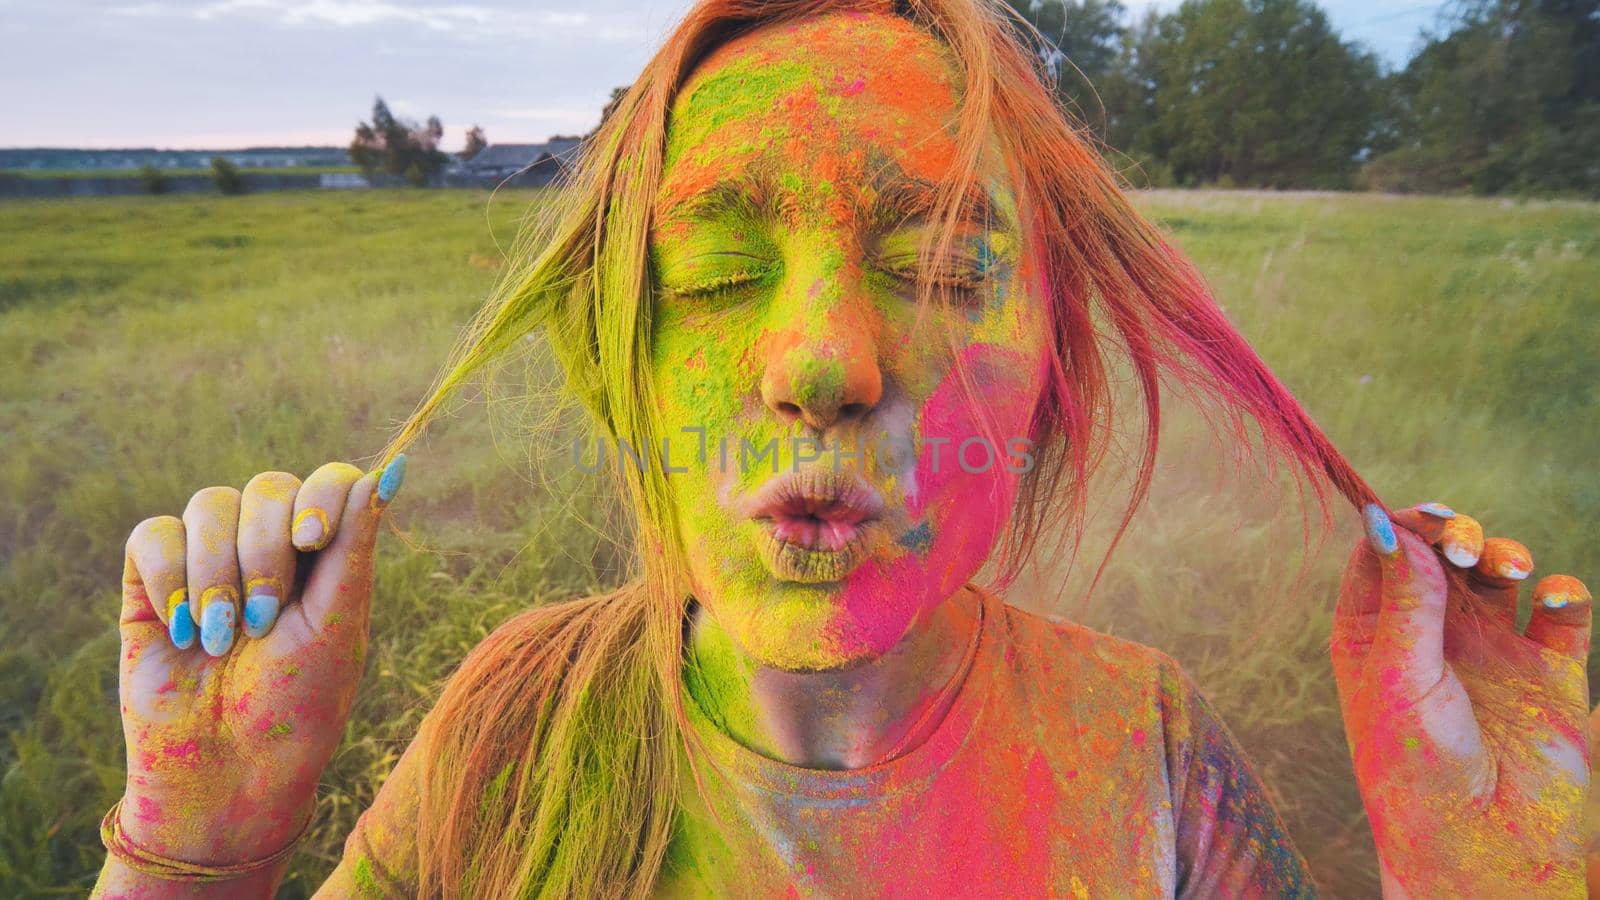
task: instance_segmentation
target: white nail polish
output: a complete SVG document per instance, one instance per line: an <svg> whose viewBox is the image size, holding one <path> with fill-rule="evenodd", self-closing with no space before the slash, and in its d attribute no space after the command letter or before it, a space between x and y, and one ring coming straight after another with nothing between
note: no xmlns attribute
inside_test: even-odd
<svg viewBox="0 0 1600 900"><path fill-rule="evenodd" d="M1454 565L1461 568L1468 568L1478 563L1479 555L1460 545L1450 543L1444 547L1444 556Z"/></svg>

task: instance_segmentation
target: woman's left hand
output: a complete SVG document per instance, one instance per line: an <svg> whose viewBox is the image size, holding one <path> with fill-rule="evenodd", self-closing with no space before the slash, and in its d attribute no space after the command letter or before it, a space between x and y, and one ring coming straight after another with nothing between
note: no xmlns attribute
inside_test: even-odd
<svg viewBox="0 0 1600 900"><path fill-rule="evenodd" d="M1587 689L1585 666L1590 638L1592 594L1574 577L1552 574L1534 588L1532 617L1524 633L1516 631L1517 589L1533 570L1532 556L1522 544L1502 537L1485 540L1479 523L1438 504L1426 504L1388 516L1376 505L1366 510L1367 539L1355 549L1344 575L1330 649L1359 788L1374 832L1386 896L1581 896L1584 890L1584 804L1588 780Z"/></svg>

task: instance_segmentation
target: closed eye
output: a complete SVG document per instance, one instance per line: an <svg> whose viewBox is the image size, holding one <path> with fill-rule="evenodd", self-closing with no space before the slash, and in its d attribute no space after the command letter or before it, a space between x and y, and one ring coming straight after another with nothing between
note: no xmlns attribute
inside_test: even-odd
<svg viewBox="0 0 1600 900"><path fill-rule="evenodd" d="M926 267L921 259L911 256L898 256L879 260L877 266L883 272L898 281L908 285L916 286L926 281L934 286L961 291L976 291L984 285L986 278L977 259L963 256L949 257Z"/></svg>
<svg viewBox="0 0 1600 900"><path fill-rule="evenodd" d="M717 296L765 281L779 267L769 259L737 252L718 252L703 255L691 261L683 267L691 271L663 279L663 291L672 296L688 298Z"/></svg>

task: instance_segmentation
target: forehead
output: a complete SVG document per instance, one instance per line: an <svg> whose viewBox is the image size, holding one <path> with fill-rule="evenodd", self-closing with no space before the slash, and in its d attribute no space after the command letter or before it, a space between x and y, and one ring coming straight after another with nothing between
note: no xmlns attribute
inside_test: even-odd
<svg viewBox="0 0 1600 900"><path fill-rule="evenodd" d="M953 163L960 77L942 43L907 20L883 14L834 13L761 29L723 45L702 63L680 91L671 114L660 203L667 208L731 177L759 176L804 199L849 201L855 186L881 181L885 166L923 181L940 182Z"/></svg>

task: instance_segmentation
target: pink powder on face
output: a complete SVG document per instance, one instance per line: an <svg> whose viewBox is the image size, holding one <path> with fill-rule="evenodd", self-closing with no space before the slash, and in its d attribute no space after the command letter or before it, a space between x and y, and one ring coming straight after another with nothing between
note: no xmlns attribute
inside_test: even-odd
<svg viewBox="0 0 1600 900"><path fill-rule="evenodd" d="M885 652L901 639L910 623L965 584L983 564L1010 517L1020 475L1006 470L1005 441L1014 434L1025 435L1033 404L1022 376L1030 367L1016 351L990 344L976 344L963 348L950 372L923 406L918 428L923 446L914 469L915 492L905 500L910 519L929 526L933 537L925 552L909 552L865 564L847 579L842 603L857 635L877 654ZM963 440L980 435L996 447L996 457L986 472L964 471L956 456ZM973 407L960 382L964 372L976 390L983 391L983 410ZM936 464L929 438L946 438ZM974 468L981 465L976 452L969 457Z"/></svg>

